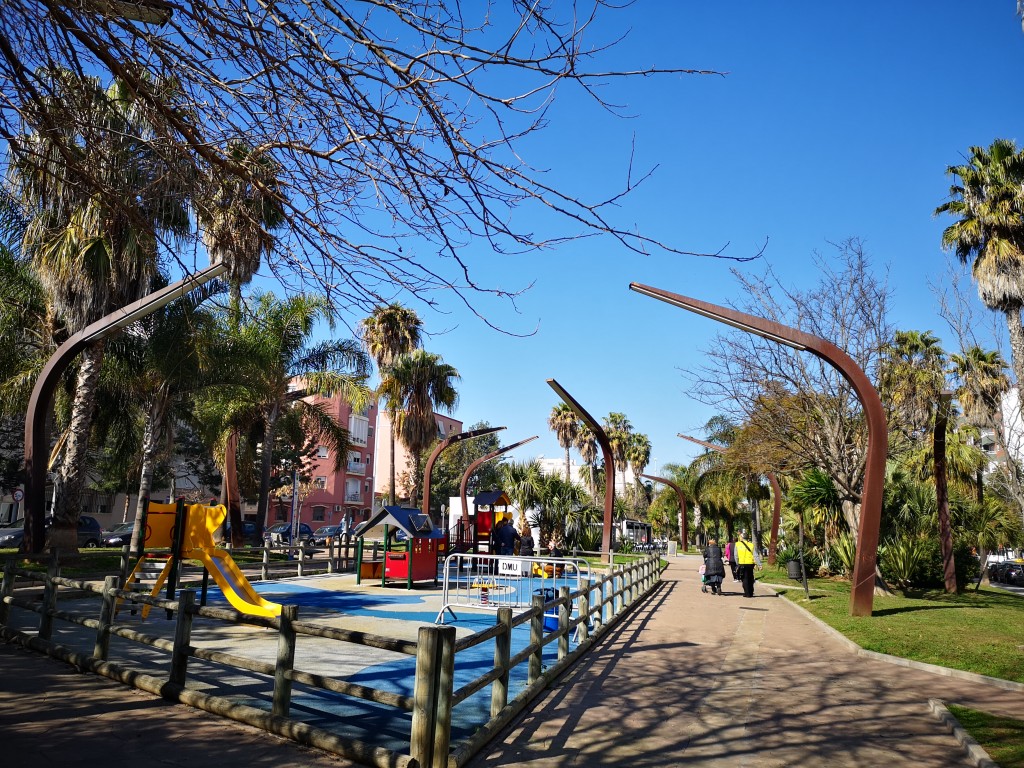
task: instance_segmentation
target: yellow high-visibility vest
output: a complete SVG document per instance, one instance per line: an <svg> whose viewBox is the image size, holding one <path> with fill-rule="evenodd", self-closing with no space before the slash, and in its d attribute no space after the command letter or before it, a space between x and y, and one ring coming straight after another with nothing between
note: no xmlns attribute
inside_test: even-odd
<svg viewBox="0 0 1024 768"><path fill-rule="evenodd" d="M755 561L753 553L753 545L749 542L741 538L735 543L734 549L736 561L739 565L753 565Z"/></svg>

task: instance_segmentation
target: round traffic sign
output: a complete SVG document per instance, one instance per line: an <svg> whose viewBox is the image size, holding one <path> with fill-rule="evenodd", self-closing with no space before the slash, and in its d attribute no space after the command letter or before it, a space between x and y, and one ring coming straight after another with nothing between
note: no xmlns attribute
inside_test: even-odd
<svg viewBox="0 0 1024 768"><path fill-rule="evenodd" d="M21 502L24 498L24 492L20 487L14 490L12 495L15 502Z"/></svg>

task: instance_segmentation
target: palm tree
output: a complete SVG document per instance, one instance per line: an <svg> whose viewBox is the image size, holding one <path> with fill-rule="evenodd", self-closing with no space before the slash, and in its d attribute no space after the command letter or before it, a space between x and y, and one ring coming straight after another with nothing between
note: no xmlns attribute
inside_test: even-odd
<svg viewBox="0 0 1024 768"><path fill-rule="evenodd" d="M880 388L888 397L899 417L889 421L898 424L906 436L916 439L926 432L936 403L945 383L945 356L938 339L930 331L896 331L892 340L882 351L880 370Z"/></svg>
<svg viewBox="0 0 1024 768"><path fill-rule="evenodd" d="M512 502L520 511L522 518L520 525L527 519L527 511L538 507L541 502L546 481L545 477L539 463L535 459L527 462L510 462L501 464L499 469L502 479L502 488ZM542 537L538 543L538 547L543 546L547 541Z"/></svg>
<svg viewBox="0 0 1024 768"><path fill-rule="evenodd" d="M555 434L558 442L565 452L565 478L567 482L572 482L571 472L570 449L575 443L578 437L580 429L580 423L575 413L568 404L560 403L553 407L548 419L548 426Z"/></svg>
<svg viewBox="0 0 1024 768"><path fill-rule="evenodd" d="M625 489L626 452L629 445L632 426L627 417L621 413L613 412L604 418L603 426L611 448L613 459L617 466L621 467L623 488ZM610 478L605 481L615 482L615 478Z"/></svg>
<svg viewBox="0 0 1024 768"><path fill-rule="evenodd" d="M1024 302L1024 283L1019 278L1024 272L1024 158L1012 140L996 139L988 149L971 146L968 163L947 167L947 175L955 177L960 181L950 187L951 200L939 206L935 214L948 213L959 218L942 232L942 247L953 251L963 264L970 263L980 298L987 307L1005 314L1009 334L1013 372L1018 383L1024 381L1024 326L1021 321Z"/></svg>
<svg viewBox="0 0 1024 768"><path fill-rule="evenodd" d="M652 445L648 436L641 433L632 433L630 438L625 457L632 468L634 477L634 491L638 491L639 487L642 487L640 476L650 462ZM639 503L634 509L639 514ZM636 498L639 502L639 493L636 493Z"/></svg>
<svg viewBox="0 0 1024 768"><path fill-rule="evenodd" d="M398 357L409 353L420 346L422 321L414 310L407 308L397 302L375 308L371 314L360 323L359 334L369 354L374 358L383 382L385 371ZM389 443L390 466L389 487L389 504L393 506L396 502L395 432L396 412L389 408L388 412L390 424Z"/></svg>
<svg viewBox="0 0 1024 768"><path fill-rule="evenodd" d="M396 414L395 428L397 437L410 453L413 473L412 503L416 505L421 489L421 454L438 438L438 429L434 413L439 410L452 414L458 402L458 394L454 384L460 379L457 369L443 361L440 355L417 349L412 352L398 357L384 372L379 391L384 399L385 407Z"/></svg>
<svg viewBox="0 0 1024 768"><path fill-rule="evenodd" d="M956 395L968 422L978 426L992 426L999 409L1002 395L1010 389L1010 382L1005 372L1007 365L998 350L986 351L975 345L965 350L962 355L954 354L950 356L951 372L958 384Z"/></svg>
<svg viewBox="0 0 1024 768"><path fill-rule="evenodd" d="M578 429L575 446L589 472L589 490L592 496L597 496L597 485L595 468L598 452L597 440L592 431L586 424L581 421L578 424Z"/></svg>
<svg viewBox="0 0 1024 768"><path fill-rule="evenodd" d="M310 339L319 321L330 321L330 307L326 298L299 295L281 301L268 292L254 296L252 315L246 322L236 327L231 316L221 332L227 343L220 363L231 370L241 388L233 387L257 414L262 425L258 519L265 521L271 480L276 426L285 409L297 409L309 433L317 435L335 456L335 472L340 469L348 454L349 438L347 428L337 422L324 404L306 400L311 396L330 397L337 394L355 408L365 407L372 395L365 382L369 369L369 359L356 340L336 339L310 344ZM232 525L233 533L240 533L241 525Z"/></svg>
<svg viewBox="0 0 1024 768"><path fill-rule="evenodd" d="M48 72L55 97L48 105L50 122L59 133L36 133L21 137L13 147L12 171L16 190L31 213L24 246L49 296L54 315L69 335L147 293L157 266L157 243L165 237L182 237L190 230L184 184L190 164L160 151L152 128L130 90L117 80L105 91L95 78L85 78L61 69ZM51 546L74 549L81 494L86 478L86 453L104 344L101 340L86 348L81 356L62 460L56 478L55 524L51 530ZM122 202L114 208L106 203L115 196L94 194L90 186L78 184L70 171L84 161L94 169L94 174ZM70 145L75 157L66 156Z"/></svg>

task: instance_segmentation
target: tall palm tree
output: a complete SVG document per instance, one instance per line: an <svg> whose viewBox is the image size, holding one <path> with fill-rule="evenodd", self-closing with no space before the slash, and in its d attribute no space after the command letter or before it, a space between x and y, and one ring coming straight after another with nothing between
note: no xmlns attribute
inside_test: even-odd
<svg viewBox="0 0 1024 768"><path fill-rule="evenodd" d="M373 357L383 381L386 369L398 358L413 351L421 345L422 321L414 310L395 302L387 305L375 307L371 314L360 323L358 332L368 353ZM389 482L389 505L396 504L396 469L395 464L396 412L388 407L390 425L389 440L390 471Z"/></svg>
<svg viewBox="0 0 1024 768"><path fill-rule="evenodd" d="M880 370L880 388L895 409L898 417L889 421L898 425L908 437L924 435L931 420L935 404L945 384L945 369L946 357L938 338L929 331L896 331L892 340L882 351Z"/></svg>
<svg viewBox="0 0 1024 768"><path fill-rule="evenodd" d="M625 490L626 452L629 446L632 425L623 413L613 412L604 417L603 426L611 448L613 459L617 466L621 467L622 473L622 485ZM614 483L615 478L605 479Z"/></svg>
<svg viewBox="0 0 1024 768"><path fill-rule="evenodd" d="M565 478L567 482L572 482L571 472L570 449L575 443L579 434L580 423L575 413L568 404L560 403L553 407L548 419L548 426L555 434L558 442L565 452Z"/></svg>
<svg viewBox="0 0 1024 768"><path fill-rule="evenodd" d="M365 383L369 370L369 358L355 340L335 339L310 344L310 339L320 321L330 321L330 306L326 298L300 295L281 300L268 292L254 296L251 317L237 327L230 316L221 332L227 344L219 363L233 371L233 387L258 415L262 426L258 507L258 520L266 519L273 463L273 452L277 423L286 409L298 409L309 433L317 435L335 456L335 471L339 470L347 457L349 442L348 429L339 423L324 405L306 400L313 395L328 397L338 394L355 409L365 407L372 395ZM241 526L232 525L233 534L240 532Z"/></svg>
<svg viewBox="0 0 1024 768"><path fill-rule="evenodd" d="M580 420L578 424L578 431L575 446L588 470L589 474L589 490L592 496L596 496L597 492L596 470L595 466L598 454L598 446L596 438L590 428Z"/></svg>
<svg viewBox="0 0 1024 768"><path fill-rule="evenodd" d="M439 437L434 411L453 412L458 402L458 394L454 384L460 379L457 369L443 361L440 355L416 348L413 352L398 357L384 372L380 388L386 407L396 413L395 429L397 437L411 454L413 475L412 504L418 503L421 487L421 455Z"/></svg>
<svg viewBox="0 0 1024 768"><path fill-rule="evenodd" d="M981 427L993 425L999 409L1002 395L1010 388L1010 381L1005 372L1007 365L999 351L995 350L987 351L976 345L965 350L962 355L954 354L950 356L951 372L957 383L956 395L968 422Z"/></svg>
<svg viewBox="0 0 1024 768"><path fill-rule="evenodd" d="M625 457L633 470L635 498L637 502L634 508L638 515L640 511L639 501L640 497L639 490L642 486L640 476L650 462L652 445L648 436L641 433L631 433Z"/></svg>
<svg viewBox="0 0 1024 768"><path fill-rule="evenodd" d="M1024 326L1021 321L1024 304L1024 282L1020 278L1024 271L1024 156L1010 140L996 139L988 149L977 146L971 147L968 163L947 167L947 174L959 180L950 187L950 200L936 208L936 214L947 213L959 219L942 232L942 247L953 251L963 264L970 263L980 298L986 306L1005 314L1010 341L1012 366L1017 382L1024 382Z"/></svg>
<svg viewBox="0 0 1024 768"><path fill-rule="evenodd" d="M527 511L539 507L543 496L546 480L539 463L535 459L527 462L510 462L501 464L499 470L501 474L503 491L507 494L512 503L519 509L523 520L527 519ZM542 537L538 545L543 546L547 541Z"/></svg>
<svg viewBox="0 0 1024 768"><path fill-rule="evenodd" d="M46 72L57 95L48 105L50 123L62 134L32 133L13 143L13 177L17 191L32 215L23 244L48 294L55 316L69 335L147 293L157 269L157 241L182 236L189 232L186 183L190 164L163 151L150 122L131 91L117 80L105 91L95 78L80 77L63 69ZM51 545L74 550L81 495L86 477L86 452L104 343L99 340L84 350L80 359L74 397L61 464L56 475L55 525L50 529ZM121 201L116 207L106 204L113 196L97 194L71 176L71 168L83 161L95 169L94 174ZM70 145L75 157L65 155Z"/></svg>

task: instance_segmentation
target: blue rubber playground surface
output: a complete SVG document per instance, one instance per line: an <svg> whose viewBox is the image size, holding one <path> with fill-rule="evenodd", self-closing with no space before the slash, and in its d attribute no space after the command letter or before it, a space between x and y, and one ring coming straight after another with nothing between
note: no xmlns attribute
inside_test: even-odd
<svg viewBox="0 0 1024 768"><path fill-rule="evenodd" d="M418 626L434 624L441 606L440 589L418 591L387 587L356 588L351 591L318 587L313 579L258 582L253 585L263 599L299 607L299 616L315 621L319 618L350 616L359 619L383 619L410 622ZM292 715L315 725L338 732L341 719L345 733L363 741L401 751L408 750L411 713L375 703L322 690L296 686L293 691ZM368 663L359 671L339 678L379 689L412 696L415 676L415 657L405 656L373 663L373 654L366 654ZM452 714L452 741L468 737L489 720L491 691L489 684L455 707ZM456 654L454 684L455 691L492 669L494 658L494 641L490 640ZM445 625L456 627L459 638L487 629L495 624L495 611L469 609L461 606L445 614ZM509 683L509 701L526 688L527 666L524 662L511 671ZM529 645L529 622L513 629L511 643L512 656ZM543 650L543 668L553 664L557 658L557 642L550 642ZM226 602L221 592L211 585L207 595L210 605ZM544 586L560 586L560 580L551 580ZM376 633L388 635L383 625ZM576 643L570 639L570 650Z"/></svg>

